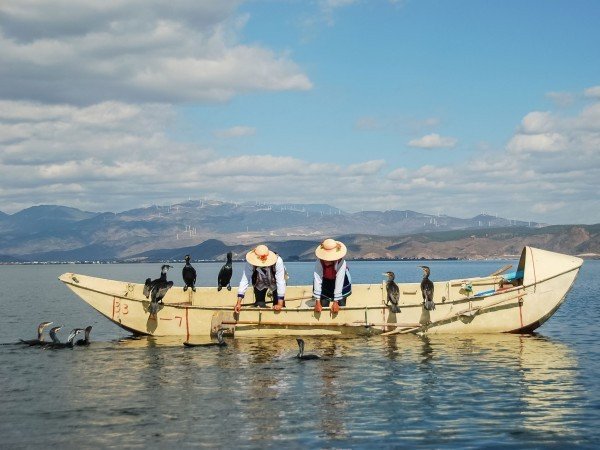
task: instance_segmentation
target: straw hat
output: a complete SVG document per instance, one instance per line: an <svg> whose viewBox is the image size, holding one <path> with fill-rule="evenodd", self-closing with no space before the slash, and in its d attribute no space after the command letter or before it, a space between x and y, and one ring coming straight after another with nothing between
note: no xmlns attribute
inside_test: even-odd
<svg viewBox="0 0 600 450"><path fill-rule="evenodd" d="M277 256L274 252L270 251L266 245L258 245L258 246L246 254L246 258L247 262L254 266L259 267L266 267L271 266L277 262Z"/></svg>
<svg viewBox="0 0 600 450"><path fill-rule="evenodd" d="M315 253L318 258L325 261L336 261L342 258L346 255L347 251L346 246L342 242L336 241L333 239L326 239L316 248Z"/></svg>

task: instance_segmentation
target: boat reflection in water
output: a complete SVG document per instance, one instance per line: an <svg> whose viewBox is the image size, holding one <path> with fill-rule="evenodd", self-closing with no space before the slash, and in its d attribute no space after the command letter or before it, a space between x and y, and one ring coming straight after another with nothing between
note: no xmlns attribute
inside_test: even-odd
<svg viewBox="0 0 600 450"><path fill-rule="evenodd" d="M305 338L307 352L322 355L320 360L300 361L295 358L298 348L294 338L229 339L227 348L183 349L182 339L150 337L118 343L117 348L123 350L145 350L146 356L136 351L136 370L155 373L143 377L149 381L145 388L166 402L172 401L169 393L174 385L188 389L180 408L188 414L206 415L234 417L236 436L257 443L309 438L344 441L372 437L409 442L427 437L434 444L458 439L467 444L503 437L519 442L537 443L566 442L581 433L582 394L576 382L579 369L576 355L565 345L540 336L501 334L487 335L448 335L418 336L410 335L364 338Z"/></svg>

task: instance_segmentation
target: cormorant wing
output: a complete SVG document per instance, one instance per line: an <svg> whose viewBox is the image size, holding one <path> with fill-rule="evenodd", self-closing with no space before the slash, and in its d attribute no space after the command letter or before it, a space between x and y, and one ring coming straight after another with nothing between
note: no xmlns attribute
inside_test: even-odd
<svg viewBox="0 0 600 450"><path fill-rule="evenodd" d="M166 294L169 289L173 286L173 283L174 282L170 281L166 283L163 283L160 285L156 287L156 292L155 301L160 301Z"/></svg>

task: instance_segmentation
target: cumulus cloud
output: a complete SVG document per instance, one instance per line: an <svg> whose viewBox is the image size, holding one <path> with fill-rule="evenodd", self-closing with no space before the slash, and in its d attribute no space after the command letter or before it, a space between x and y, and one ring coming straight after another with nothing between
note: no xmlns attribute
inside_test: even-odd
<svg viewBox="0 0 600 450"><path fill-rule="evenodd" d="M257 155L219 156L218 151L195 144L178 142L171 139L168 130L176 115L174 108L163 104L134 105L116 102L106 102L89 106L55 105L18 101L3 101L0 105L0 143L4 149L0 156L0 195L4 200L1 209L7 213L33 204L52 203L81 207L85 209L117 211L140 206L140 204L179 201L183 198L213 195L234 201L254 199L258 195L268 196L271 201L284 198L296 201L316 198L337 183L349 185L354 189L374 182L385 163L381 160L369 160L352 164L317 163L289 156Z"/></svg>
<svg viewBox="0 0 600 450"><path fill-rule="evenodd" d="M199 145L174 141L169 135L169 125L177 117L173 107L157 104L134 105L118 102L105 102L89 106L53 105L19 101L3 101L0 105L0 195L3 200L1 211L12 212L34 204L56 203L92 210L120 211L146 204L164 204L188 198L212 197L232 201L256 200L278 202L325 202L350 211L364 209L410 209L426 212L440 212L467 217L483 210L496 212L504 217L563 223L599 221L600 202L596 193L600 176L600 121L596 121L600 103L586 104L574 115L564 115L548 112L526 114L503 151L491 150L454 165L441 166L430 164L419 167L393 166L379 158L346 164L335 162L316 162L298 157L263 154L222 157L217 150ZM547 144L542 138L556 136L562 137Z"/></svg>
<svg viewBox="0 0 600 450"><path fill-rule="evenodd" d="M443 137L436 133L432 133L424 136L420 138L409 141L408 144L411 147L421 148L425 149L444 148L452 148L457 144L458 140L452 137Z"/></svg>
<svg viewBox="0 0 600 450"><path fill-rule="evenodd" d="M75 0L46 1L38 0L7 0L0 3L0 74L3 81L0 85L0 97L82 105L109 100L144 102L206 102L225 101L240 93L259 91L304 90L312 88L310 80L286 53L280 54L258 45L245 45L238 42L236 37L245 22L234 16L238 1L198 2L191 0L177 0L169 2L133 0L108 2L97 0L82 2Z"/></svg>

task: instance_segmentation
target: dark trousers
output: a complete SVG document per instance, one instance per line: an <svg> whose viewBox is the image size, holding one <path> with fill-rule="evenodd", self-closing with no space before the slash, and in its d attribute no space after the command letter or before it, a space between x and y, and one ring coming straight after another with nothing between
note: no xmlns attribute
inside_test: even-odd
<svg viewBox="0 0 600 450"><path fill-rule="evenodd" d="M269 289L266 288L262 290L257 290L255 287L254 290L255 301L253 306L258 307L267 307L266 302L267 301L266 297L267 291ZM273 290L273 302L276 303L277 301L277 290Z"/></svg>
<svg viewBox="0 0 600 450"><path fill-rule="evenodd" d="M320 302L323 307L328 307L330 303L334 299L335 285L335 279L322 278L322 282ZM338 301L339 306L346 306L346 298L351 294L350 286L347 275L344 281L344 287L342 293L343 298Z"/></svg>

